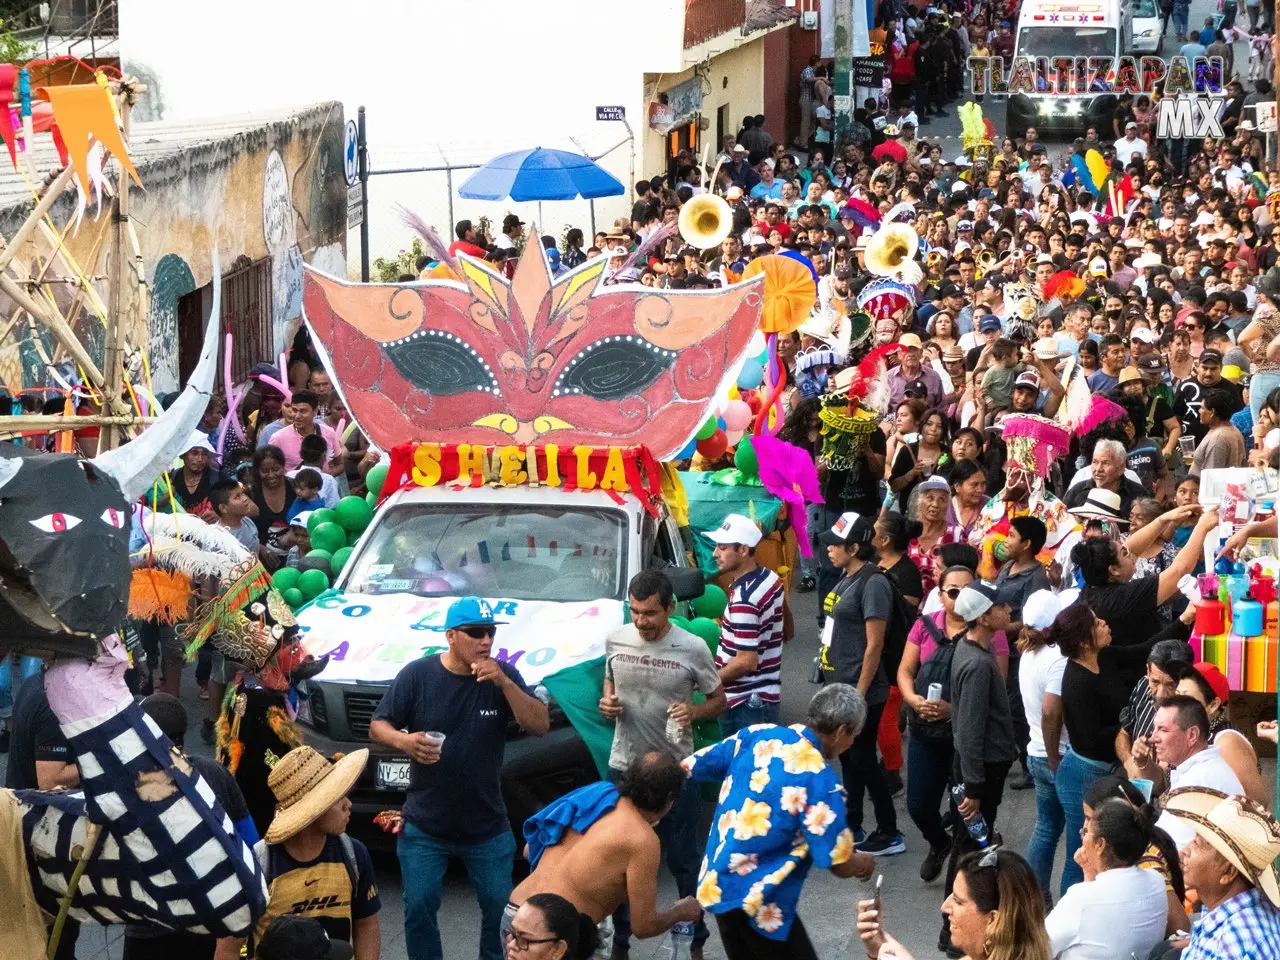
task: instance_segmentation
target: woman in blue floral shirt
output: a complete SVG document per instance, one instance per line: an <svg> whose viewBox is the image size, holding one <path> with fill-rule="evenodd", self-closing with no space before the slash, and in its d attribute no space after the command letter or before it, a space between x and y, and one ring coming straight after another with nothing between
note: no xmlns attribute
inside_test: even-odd
<svg viewBox="0 0 1280 960"><path fill-rule="evenodd" d="M767 955L785 960L816 960L816 954L796 911L803 882L813 863L841 877L869 878L875 865L872 856L855 852L852 832L846 827L844 790L830 761L849 748L866 721L867 705L854 686L830 683L812 698L804 726L752 725L684 760L685 769L696 781L722 781L716 816L699 876L697 899L715 917L728 960Z"/></svg>

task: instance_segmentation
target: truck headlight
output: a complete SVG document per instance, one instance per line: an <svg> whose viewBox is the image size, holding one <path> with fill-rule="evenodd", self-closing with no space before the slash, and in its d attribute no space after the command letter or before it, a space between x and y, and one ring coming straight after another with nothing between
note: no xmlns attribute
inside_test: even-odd
<svg viewBox="0 0 1280 960"><path fill-rule="evenodd" d="M1081 102L1076 100L1066 101L1064 110L1065 114L1072 117L1080 115L1083 108Z"/></svg>
<svg viewBox="0 0 1280 960"><path fill-rule="evenodd" d="M1042 100L1038 105L1038 111L1041 116L1052 116L1053 112L1053 105L1052 101L1046 100Z"/></svg>

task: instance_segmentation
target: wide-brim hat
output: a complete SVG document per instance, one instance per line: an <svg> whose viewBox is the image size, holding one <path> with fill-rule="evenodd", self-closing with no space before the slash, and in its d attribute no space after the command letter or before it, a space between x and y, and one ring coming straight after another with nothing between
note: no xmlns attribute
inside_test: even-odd
<svg viewBox="0 0 1280 960"><path fill-rule="evenodd" d="M1118 494L1108 490L1096 488L1088 491L1084 502L1079 506L1071 509L1070 512L1077 517L1091 519L1103 519L1125 524L1129 523L1128 518L1121 513L1121 498Z"/></svg>
<svg viewBox="0 0 1280 960"><path fill-rule="evenodd" d="M1280 907L1280 882L1273 864L1280 852L1280 823L1261 804L1242 796L1231 796L1208 787L1188 787L1172 790L1164 796L1164 811L1185 821L1235 868L1263 893L1273 905Z"/></svg>
<svg viewBox="0 0 1280 960"><path fill-rule="evenodd" d="M366 747L345 755L335 763L330 761L312 747L306 745L293 749L277 762L268 777L268 785L277 799L276 813L264 836L267 844L278 844L290 839L315 821L350 791L365 768L370 752Z"/></svg>

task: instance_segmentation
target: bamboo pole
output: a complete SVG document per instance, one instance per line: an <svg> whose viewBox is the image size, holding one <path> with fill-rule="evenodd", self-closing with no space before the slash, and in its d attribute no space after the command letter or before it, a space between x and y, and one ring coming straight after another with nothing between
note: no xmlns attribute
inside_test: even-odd
<svg viewBox="0 0 1280 960"><path fill-rule="evenodd" d="M56 432L66 429L75 429L91 426L125 426L146 425L154 422L155 418L135 416L81 415L66 416L56 415L17 415L0 417L0 435L8 433L41 431L46 432Z"/></svg>
<svg viewBox="0 0 1280 960"><path fill-rule="evenodd" d="M67 323L56 310L40 304L29 295L18 283L15 279L7 274L0 274L0 290L5 293L34 318L45 325L67 352L82 368L86 376L96 385L105 384L103 375Z"/></svg>
<svg viewBox="0 0 1280 960"><path fill-rule="evenodd" d="M0 272L4 271L30 237L31 233L42 223L44 217L70 181L73 174L72 168L68 165L58 175L42 195L33 211L9 240L4 250L0 252Z"/></svg>
<svg viewBox="0 0 1280 960"><path fill-rule="evenodd" d="M121 346L124 339L124 286L130 272L125 253L125 232L129 219L130 195L128 174L123 163L118 163L118 173L111 261L113 280L110 292L110 304L104 354L105 379L103 393L108 410L120 402L121 378L123 364ZM130 135L130 121L133 96L131 88L122 82L119 98L122 139L127 149ZM99 451L110 450L116 446L117 431L114 424L104 424L100 434Z"/></svg>

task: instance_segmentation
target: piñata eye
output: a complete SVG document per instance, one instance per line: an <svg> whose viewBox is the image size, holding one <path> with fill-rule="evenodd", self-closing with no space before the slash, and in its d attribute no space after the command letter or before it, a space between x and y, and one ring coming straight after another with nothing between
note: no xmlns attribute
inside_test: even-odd
<svg viewBox="0 0 1280 960"><path fill-rule="evenodd" d="M80 524L81 520L77 517L60 512L55 512L28 522L44 533L58 533L65 532Z"/></svg>
<svg viewBox="0 0 1280 960"><path fill-rule="evenodd" d="M121 530L125 525L125 514L121 511L114 508L107 508L101 515L100 519L108 525Z"/></svg>
<svg viewBox="0 0 1280 960"><path fill-rule="evenodd" d="M555 385L553 396L568 394L602 400L618 400L643 392L674 365L677 353L659 347L637 336L615 336L603 339L586 347L561 373Z"/></svg>
<svg viewBox="0 0 1280 960"><path fill-rule="evenodd" d="M385 343L384 348L386 355L405 379L423 391L438 396L449 396L477 391L498 394L498 383L492 371L475 349L462 339L443 330L418 330L405 338Z"/></svg>

